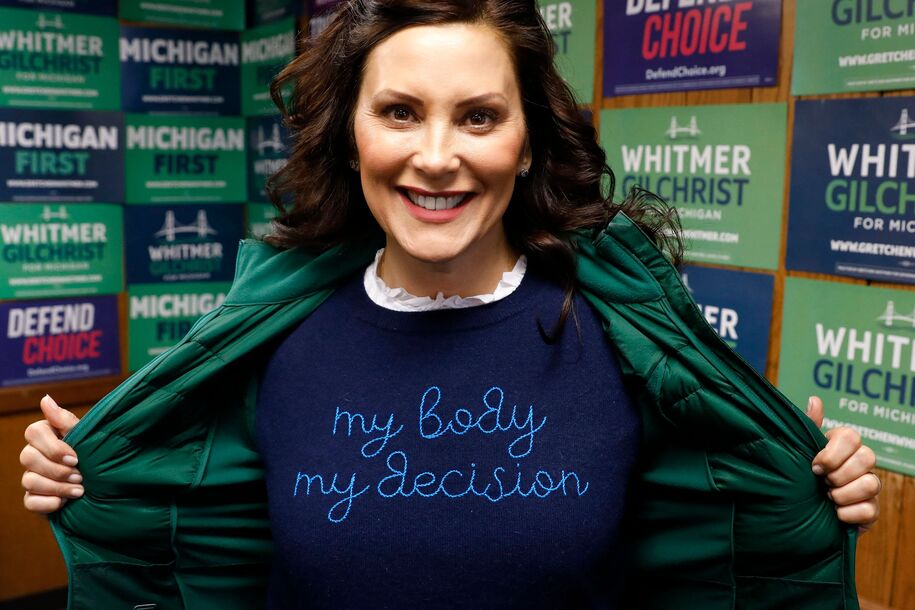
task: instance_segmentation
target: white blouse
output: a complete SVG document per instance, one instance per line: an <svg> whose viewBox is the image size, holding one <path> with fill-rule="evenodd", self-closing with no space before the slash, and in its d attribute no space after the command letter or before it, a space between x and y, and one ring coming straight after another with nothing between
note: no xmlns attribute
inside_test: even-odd
<svg viewBox="0 0 915 610"><path fill-rule="evenodd" d="M454 309L472 307L496 301L508 296L520 285L527 267L526 257L521 255L511 271L504 272L498 285L492 293L466 297L456 296L445 297L440 291L434 299L427 296L416 296L401 288L390 288L378 275L377 268L384 249L377 252L374 260L364 272L364 287L369 298L378 305L386 309L404 312L417 312L444 309Z"/></svg>

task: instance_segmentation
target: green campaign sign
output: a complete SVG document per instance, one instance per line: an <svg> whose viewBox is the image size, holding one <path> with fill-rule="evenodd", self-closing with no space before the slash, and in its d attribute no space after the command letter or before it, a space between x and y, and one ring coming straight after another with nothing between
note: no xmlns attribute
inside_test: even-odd
<svg viewBox="0 0 915 610"><path fill-rule="evenodd" d="M242 114L248 116L277 114L277 109L270 96L269 86L275 75L293 58L295 51L295 23L292 17L247 31L242 34L242 73L241 77L242 95Z"/></svg>
<svg viewBox="0 0 915 610"><path fill-rule="evenodd" d="M915 4L909 0L804 0L796 3L795 45L792 84L792 95L902 89L915 87L915 47L911 44L915 32Z"/></svg>
<svg viewBox="0 0 915 610"><path fill-rule="evenodd" d="M0 106L116 110L120 104L120 70L118 50L119 27L116 18L16 9L0 9L0 79Z"/></svg>
<svg viewBox="0 0 915 610"><path fill-rule="evenodd" d="M553 37L556 48L555 62L561 73L572 88L581 104L590 104L593 98L595 62L596 28L596 3L592 0L570 0L560 1L538 0L539 10Z"/></svg>
<svg viewBox="0 0 915 610"><path fill-rule="evenodd" d="M824 427L828 429L844 425L852 426L860 432L865 442L876 452L879 466L909 475L915 475L915 292L809 280L789 277L786 282L779 378L779 388L797 404L805 404L809 395L818 395L823 399L825 414Z"/></svg>
<svg viewBox="0 0 915 610"><path fill-rule="evenodd" d="M122 289L123 233L122 208L116 204L90 204L56 205L0 203L0 295L0 299L47 297L117 293Z"/></svg>
<svg viewBox="0 0 915 610"><path fill-rule="evenodd" d="M601 121L601 139L617 179L618 198L634 187L641 187L656 194L677 208L683 225L687 260L768 269L777 268L781 228L786 122L785 104L753 104L712 106L603 110Z"/></svg>
<svg viewBox="0 0 915 610"><path fill-rule="evenodd" d="M126 203L200 203L243 202L246 198L245 126L243 118L226 117L162 116L126 115Z"/></svg>
<svg viewBox="0 0 915 610"><path fill-rule="evenodd" d="M259 239L272 232L272 221L277 215L277 210L272 204L258 203L249 203L245 205L246 227L246 234L254 238Z"/></svg>
<svg viewBox="0 0 915 610"><path fill-rule="evenodd" d="M184 0L120 0L119 14L122 20L151 23L173 24L188 27L235 30L243 30L245 26L245 2L238 0L195 0L191 2Z"/></svg>
<svg viewBox="0 0 915 610"><path fill-rule="evenodd" d="M131 371L135 371L160 354L166 351L184 337L197 319L222 303L231 284L206 282L191 284L138 284L128 286L129 311L128 330L128 366Z"/></svg>

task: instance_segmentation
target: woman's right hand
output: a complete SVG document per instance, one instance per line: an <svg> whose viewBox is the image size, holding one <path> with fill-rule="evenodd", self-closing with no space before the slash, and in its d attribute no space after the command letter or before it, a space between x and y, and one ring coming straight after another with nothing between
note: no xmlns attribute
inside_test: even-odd
<svg viewBox="0 0 915 610"><path fill-rule="evenodd" d="M20 454L20 462L25 469L21 484L25 490L24 503L26 510L44 514L53 512L61 508L69 498L80 498L83 494L82 477L76 467L78 461L74 450L60 439L80 420L71 412L59 407L51 397L47 395L40 400L40 407L46 419L32 423L25 429L25 439L28 443Z"/></svg>

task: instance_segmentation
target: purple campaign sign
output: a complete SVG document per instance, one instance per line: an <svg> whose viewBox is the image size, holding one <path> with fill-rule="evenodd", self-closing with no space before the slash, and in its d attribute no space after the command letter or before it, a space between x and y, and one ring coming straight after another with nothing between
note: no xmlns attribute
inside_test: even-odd
<svg viewBox="0 0 915 610"><path fill-rule="evenodd" d="M0 304L0 322L3 333L0 343L0 387L30 384L40 384L82 378L120 374L118 310L116 296L106 296L60 300L18 301Z"/></svg>
<svg viewBox="0 0 915 610"><path fill-rule="evenodd" d="M774 86L777 72L781 15L781 0L748 0L704 5L693 0L604 0L604 96L737 87Z"/></svg>

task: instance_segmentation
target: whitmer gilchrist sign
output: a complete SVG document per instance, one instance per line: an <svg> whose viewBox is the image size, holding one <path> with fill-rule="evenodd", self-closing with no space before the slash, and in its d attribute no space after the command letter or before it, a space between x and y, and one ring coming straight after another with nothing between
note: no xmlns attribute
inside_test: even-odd
<svg viewBox="0 0 915 610"><path fill-rule="evenodd" d="M20 301L0 303L0 323L3 333L0 337L0 386L36 384L82 378L120 374L119 332L116 296L98 297L44 301Z"/></svg>
<svg viewBox="0 0 915 610"><path fill-rule="evenodd" d="M849 100L797 101L795 114L786 266L790 269L860 277L875 280L915 284L915 97L885 97Z"/></svg>
<svg viewBox="0 0 915 610"><path fill-rule="evenodd" d="M604 96L690 90L774 85L777 71L781 20L781 0L750 0L708 3L697 0L604 0Z"/></svg>
<svg viewBox="0 0 915 610"><path fill-rule="evenodd" d="M238 244L244 233L243 205L180 205L176 206L125 206L125 231L130 237L125 246L128 284L170 282L232 281Z"/></svg>
<svg viewBox="0 0 915 610"><path fill-rule="evenodd" d="M681 278L706 320L725 342L761 374L765 374L772 312L774 280L772 275L685 265L681 270Z"/></svg>
<svg viewBox="0 0 915 610"><path fill-rule="evenodd" d="M51 112L36 110L16 110L0 108L0 167L7 168L0 180L0 201L27 202L120 202L124 196L124 162L122 146L123 117L120 113L95 111L67 111Z"/></svg>

